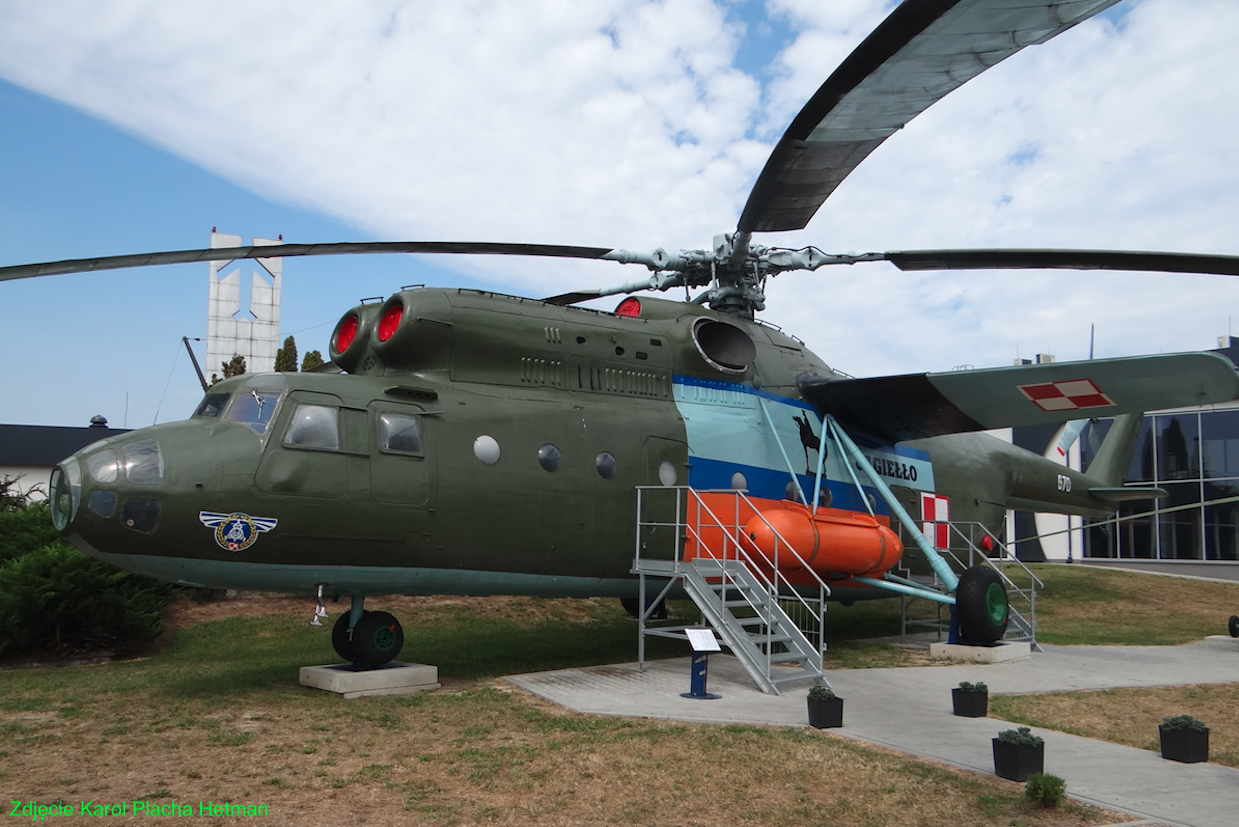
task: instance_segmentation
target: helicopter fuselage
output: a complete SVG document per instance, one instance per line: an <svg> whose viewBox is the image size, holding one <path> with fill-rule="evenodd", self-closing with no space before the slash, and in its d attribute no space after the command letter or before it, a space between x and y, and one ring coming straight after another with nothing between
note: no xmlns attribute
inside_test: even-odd
<svg viewBox="0 0 1239 827"><path fill-rule="evenodd" d="M865 515L889 527L891 510L872 487L857 487L841 453L823 449L822 417L797 391L798 375L839 376L800 342L772 327L694 305L649 298L627 300L615 314L469 290L425 288L400 292L384 303L358 306L344 316L331 337L331 359L347 373L275 373L238 376L213 386L189 420L146 428L87 447L59 466L53 480L53 506L58 526L81 549L124 568L188 585L312 593L320 583L336 594L506 594L633 596L637 486L690 486L699 490L742 490L760 509L812 497L819 462L824 473L817 500L824 514ZM854 434L867 461L913 510L917 493L936 491L931 442L895 446ZM1005 512L1000 498L978 495L970 505L998 532ZM983 468L987 455L971 445L964 452Z"/></svg>

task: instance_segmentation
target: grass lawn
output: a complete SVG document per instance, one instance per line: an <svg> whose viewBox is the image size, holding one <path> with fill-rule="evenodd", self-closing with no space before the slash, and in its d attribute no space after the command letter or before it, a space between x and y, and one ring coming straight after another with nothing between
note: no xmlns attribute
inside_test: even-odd
<svg viewBox="0 0 1239 827"><path fill-rule="evenodd" d="M298 686L297 667L330 660L329 630L309 627L310 600L278 612L180 626L165 649L147 658L87 668L0 671L0 785L12 800L118 803L139 800L196 807L200 801L268 807L267 824L622 824L903 825L1077 825L1117 823L1123 818L1077 805L1042 811L1023 801L1021 786L989 776L961 772L816 732L745 726L690 725L566 714L494 679L516 671L632 659L635 626L609 601L541 601L516 598L434 601L402 597L393 606L406 628L406 657L438 664L449 691L410 697L344 700ZM149 817L128 815L112 821L149 824Z"/></svg>

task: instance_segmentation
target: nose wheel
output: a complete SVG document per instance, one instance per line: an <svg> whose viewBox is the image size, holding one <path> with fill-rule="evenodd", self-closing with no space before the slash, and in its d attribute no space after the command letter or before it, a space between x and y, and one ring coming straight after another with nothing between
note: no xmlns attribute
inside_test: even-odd
<svg viewBox="0 0 1239 827"><path fill-rule="evenodd" d="M342 613L332 628L332 645L337 654L343 659L365 668L375 668L390 662L399 654L404 642L403 630L398 620L387 611L363 611L360 618L350 631L349 627L353 616L352 612Z"/></svg>

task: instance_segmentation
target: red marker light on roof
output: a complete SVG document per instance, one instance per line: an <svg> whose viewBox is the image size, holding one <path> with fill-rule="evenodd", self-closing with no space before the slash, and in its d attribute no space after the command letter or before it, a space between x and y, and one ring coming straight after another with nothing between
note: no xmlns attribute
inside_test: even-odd
<svg viewBox="0 0 1239 827"><path fill-rule="evenodd" d="M632 297L627 297L616 307L615 314L619 316L632 317L640 317L641 305L639 299Z"/></svg>
<svg viewBox="0 0 1239 827"><path fill-rule="evenodd" d="M397 302L389 307L382 315L378 328L378 337L380 341L386 342L393 336L400 324L403 313L403 303Z"/></svg>
<svg viewBox="0 0 1239 827"><path fill-rule="evenodd" d="M359 321L356 315L349 315L342 321L337 335L336 348L337 352L344 353L350 347L354 340L359 326Z"/></svg>

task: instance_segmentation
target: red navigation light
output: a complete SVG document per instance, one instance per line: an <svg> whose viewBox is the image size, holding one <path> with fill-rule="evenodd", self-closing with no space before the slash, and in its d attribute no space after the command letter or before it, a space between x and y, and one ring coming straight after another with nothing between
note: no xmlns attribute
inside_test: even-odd
<svg viewBox="0 0 1239 827"><path fill-rule="evenodd" d="M378 327L378 337L380 341L386 342L393 336L400 324L403 314L403 304L397 301L384 311Z"/></svg>
<svg viewBox="0 0 1239 827"><path fill-rule="evenodd" d="M336 347L337 352L342 353L348 350L355 338L359 325L358 316L350 314L341 323L337 334Z"/></svg>
<svg viewBox="0 0 1239 827"><path fill-rule="evenodd" d="M619 316L630 317L639 317L641 312L641 305L639 299L632 297L627 297L616 307L615 314Z"/></svg>

